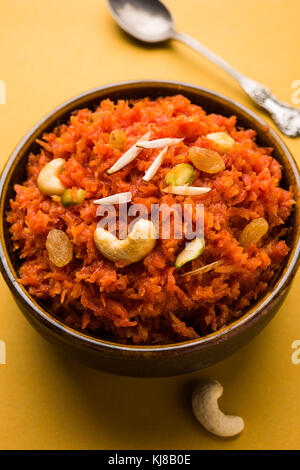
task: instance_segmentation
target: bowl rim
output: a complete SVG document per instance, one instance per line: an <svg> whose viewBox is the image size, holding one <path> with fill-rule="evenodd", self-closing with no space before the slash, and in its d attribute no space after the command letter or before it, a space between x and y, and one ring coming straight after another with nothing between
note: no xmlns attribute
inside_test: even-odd
<svg viewBox="0 0 300 470"><path fill-rule="evenodd" d="M111 350L120 351L132 357L138 354L142 356L167 354L173 351L184 352L205 347L210 344L224 342L230 336L237 334L240 328L245 327L258 320L260 316L265 314L264 310L271 307L273 303L283 296L298 267L300 250L300 233L297 233L296 243L291 248L289 258L280 276L276 281L273 290L262 296L260 300L247 310L241 317L218 330L202 337L177 343L172 343L161 345L129 345L105 340L80 331L73 328L53 316L36 301L19 282L15 271L12 265L5 241L4 232L4 217L2 216L0 227L0 267L5 280L16 299L32 317L52 330L54 334L62 336L67 340L72 339L84 348L90 348L105 351ZM32 127L19 142L11 154L3 168L0 179L0 210L4 215L4 202L9 180L18 162L18 157L26 144L35 133L39 133L41 128L45 127L53 121L53 125L65 112L72 113L67 108L72 105L76 108L77 101L80 109L84 105L81 100L91 101L99 93L114 92L129 87L143 88L148 87L172 87L177 89L179 93L190 92L206 94L210 98L220 101L255 121L259 126L268 128L268 133L276 144L282 150L290 164L296 182L298 195L300 191L300 177L298 168L293 156L278 134L261 118L252 111L234 100L219 93L190 83L167 80L129 80L100 86L76 95L59 105L49 112ZM299 208L295 206L295 215L299 217Z"/></svg>

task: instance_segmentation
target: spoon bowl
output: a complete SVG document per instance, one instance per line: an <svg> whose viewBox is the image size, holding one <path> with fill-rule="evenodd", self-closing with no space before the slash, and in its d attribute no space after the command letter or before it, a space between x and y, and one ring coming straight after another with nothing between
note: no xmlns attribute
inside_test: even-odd
<svg viewBox="0 0 300 470"><path fill-rule="evenodd" d="M113 0L108 2L111 13L115 20L123 30L140 41L154 43L166 41L172 37L174 33L174 23L170 11L158 0L143 0L143 2L136 0Z"/></svg>
<svg viewBox="0 0 300 470"><path fill-rule="evenodd" d="M296 137L300 136L300 110L280 101L271 93L269 89L254 80L245 76L223 59L210 50L205 46L193 38L185 34L180 33L175 30L173 18L169 11L160 0L108 0L108 4L112 15L122 29L135 38L141 41L149 43L158 43L170 39L174 39L180 41L193 49L221 68L235 79L251 99L261 108L268 112L282 133L290 137Z"/></svg>

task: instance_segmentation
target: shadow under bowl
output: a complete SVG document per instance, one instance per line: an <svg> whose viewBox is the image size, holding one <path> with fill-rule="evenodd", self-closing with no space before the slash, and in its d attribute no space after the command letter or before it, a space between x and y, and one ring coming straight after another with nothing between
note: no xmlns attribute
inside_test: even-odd
<svg viewBox="0 0 300 470"><path fill-rule="evenodd" d="M299 261L300 207L299 195L300 179L296 163L286 146L274 131L268 128L262 120L252 112L233 101L221 95L199 87L183 83L164 81L134 81L104 86L82 94L68 101L52 111L27 133L11 155L2 173L0 183L0 203L2 216L0 226L0 267L5 280L22 312L34 327L49 340L65 348L75 357L89 365L106 371L124 375L145 377L166 376L181 374L204 368L224 359L255 336L272 318L282 303L297 269ZM287 258L265 293L245 313L242 317L223 328L202 338L164 346L138 346L124 345L94 337L72 328L53 316L42 303L30 295L24 287L18 282L20 262L17 254L13 251L6 220L6 213L9 208L9 200L14 197L14 185L23 182L26 177L26 164L30 152L38 152L40 146L35 142L45 132L51 131L59 124L66 123L73 111L84 107L95 108L102 99L110 98L115 101L119 99L139 99L147 96L153 99L159 96L175 95L179 93L185 95L192 103L202 106L207 112L237 117L238 126L256 130L258 145L274 148L273 157L279 161L283 169L282 185L286 188L293 187L296 204L288 222L290 229L287 242L291 249Z"/></svg>

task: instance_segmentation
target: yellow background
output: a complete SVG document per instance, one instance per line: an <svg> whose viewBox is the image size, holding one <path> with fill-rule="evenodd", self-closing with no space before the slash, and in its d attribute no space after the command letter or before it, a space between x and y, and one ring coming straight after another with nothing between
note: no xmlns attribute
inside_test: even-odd
<svg viewBox="0 0 300 470"><path fill-rule="evenodd" d="M291 363L292 341L300 339L299 294L299 273L288 297L276 318L258 337L230 358L211 368L184 376L159 379L143 379L119 377L89 369L58 352L35 332L19 312L2 278L0 282L0 339L7 343L7 365L0 365L0 449L7 449L175 449L300 449L300 367ZM83 91L112 82L141 78L174 79L193 83L218 91L254 109L247 97L232 80L200 56L175 42L163 47L142 47L134 42L129 42L113 23L104 0L0 0L0 77L7 85L7 105L0 105L0 157L2 166L18 141L44 114L65 100ZM269 86L281 98L291 103L292 81L300 79L299 0L168 0L179 30L189 33L228 60L243 72ZM190 409L190 395L193 385L200 378L217 378L224 386L225 392L221 402L224 411L244 416L246 427L241 437L225 441L208 434L195 420ZM300 164L300 141L284 138Z"/></svg>

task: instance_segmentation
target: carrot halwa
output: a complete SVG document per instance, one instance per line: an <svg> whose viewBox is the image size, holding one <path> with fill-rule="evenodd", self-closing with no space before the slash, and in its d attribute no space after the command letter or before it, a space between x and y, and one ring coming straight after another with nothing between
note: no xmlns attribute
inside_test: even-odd
<svg viewBox="0 0 300 470"><path fill-rule="evenodd" d="M242 315L246 308L264 292L290 250L285 241L288 229L285 224L294 204L292 192L280 187L281 167L271 155L273 149L259 147L255 141L255 130L237 128L235 116L227 117L206 112L183 96L178 95L151 100L147 98L132 102L103 100L95 111L82 109L72 114L68 123L59 126L38 141L41 147L39 154L29 154L26 181L15 186L16 194L7 217L14 248L21 259L20 282L27 287L30 294L45 302L53 314L73 327L116 342L134 344L162 344L200 337L218 329ZM98 221L94 200L131 190L132 203L144 204L150 213L152 204L204 204L204 249L201 254L178 269L174 262L184 248L187 240L174 238L157 240L154 248L143 260L126 266L107 260L95 246L94 235ZM137 157L123 168L110 175L108 171L124 153L150 130L152 139L171 138L184 138L175 145L168 147L161 165L149 182L142 178L161 149L142 149ZM192 185L212 189L204 195L185 196L162 191L166 188L166 175L179 164L191 165ZM59 180L68 192L63 196L42 194L37 183L38 176L47 163L57 158L65 160L64 170L59 174ZM71 261L61 267L55 265L45 246L50 230L64 231L72 244ZM202 152L200 156L193 150L200 169L194 168L190 156L192 147L210 150L206 153L220 166L214 171L202 170L202 166L207 164ZM264 221L264 235L254 243L241 241L252 227L250 223L257 218ZM227 138L226 149L210 138L209 134L226 132ZM212 263L212 269L205 269L193 275L188 273Z"/></svg>

